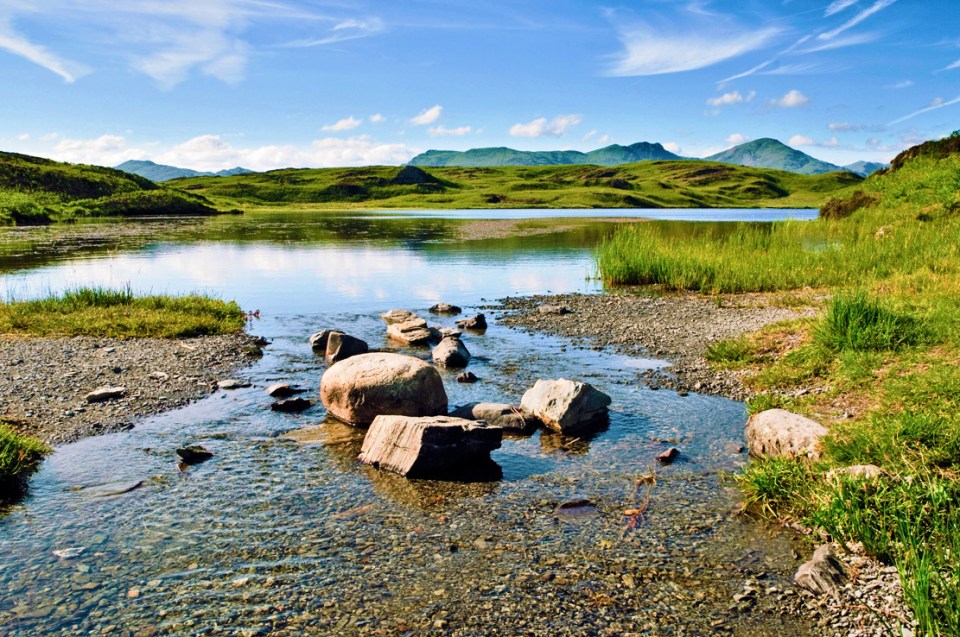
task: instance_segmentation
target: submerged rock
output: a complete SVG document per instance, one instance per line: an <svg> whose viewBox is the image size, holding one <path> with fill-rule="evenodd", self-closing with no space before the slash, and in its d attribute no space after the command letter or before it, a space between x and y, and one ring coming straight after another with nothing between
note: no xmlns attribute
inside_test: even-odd
<svg viewBox="0 0 960 637"><path fill-rule="evenodd" d="M442 339L438 345L432 350L432 358L436 364L444 367L461 368L467 365L471 356L469 352L459 337L449 336Z"/></svg>
<svg viewBox="0 0 960 637"><path fill-rule="evenodd" d="M758 457L782 457L818 460L821 454L820 443L822 437L827 433L827 429L815 421L782 409L771 409L752 415L747 422L745 432L748 448L751 454Z"/></svg>
<svg viewBox="0 0 960 637"><path fill-rule="evenodd" d="M498 403L471 403L460 407L452 412L449 416L471 420L484 421L489 425L502 428L505 432L516 433L528 433L537 426L537 420L529 414L524 414L520 408L508 404Z"/></svg>
<svg viewBox="0 0 960 637"><path fill-rule="evenodd" d="M414 357L386 352L376 352L356 356L331 366L322 376L320 387L321 400L331 414L343 421L353 424L369 424L379 415L427 416L446 414L447 409L447 399L442 380L437 370L423 361Z"/></svg>
<svg viewBox="0 0 960 637"><path fill-rule="evenodd" d="M328 336L325 354L325 359L329 365L360 354L367 353L369 349L368 344L362 340L339 331L332 331Z"/></svg>
<svg viewBox="0 0 960 637"><path fill-rule="evenodd" d="M364 463L407 476L432 476L457 471L469 473L470 463L489 462L489 453L501 446L502 429L473 421L445 416L427 417L414 417L381 415L374 420L364 439L359 459Z"/></svg>
<svg viewBox="0 0 960 637"><path fill-rule="evenodd" d="M312 401L301 398L292 398L290 399L281 400L271 404L271 410L280 412L291 413L297 413L305 410L312 406Z"/></svg>
<svg viewBox="0 0 960 637"><path fill-rule="evenodd" d="M581 381L574 381L560 378L556 380L538 380L533 387L524 394L521 401L521 408L536 417L547 427L562 434L573 433L599 423L607 416L611 398L606 394Z"/></svg>
<svg viewBox="0 0 960 637"><path fill-rule="evenodd" d="M220 380L217 383L219 389L226 390L230 390L250 387L251 383L245 380L230 378L226 379Z"/></svg>
<svg viewBox="0 0 960 637"><path fill-rule="evenodd" d="M125 387L119 386L113 387L105 386L96 389L87 394L85 397L86 402L91 403L103 402L120 398L126 395L126 391Z"/></svg>
<svg viewBox="0 0 960 637"><path fill-rule="evenodd" d="M176 449L176 453L184 464L189 465L195 465L206 461L213 457L213 453L199 445L191 445Z"/></svg>
<svg viewBox="0 0 960 637"><path fill-rule="evenodd" d="M487 322L484 314L480 313L472 317L457 321L456 324L459 328L480 331L487 329Z"/></svg>
<svg viewBox="0 0 960 637"><path fill-rule="evenodd" d="M429 308L429 312L436 314L444 314L451 315L460 314L463 310L458 306L442 302L436 304Z"/></svg>

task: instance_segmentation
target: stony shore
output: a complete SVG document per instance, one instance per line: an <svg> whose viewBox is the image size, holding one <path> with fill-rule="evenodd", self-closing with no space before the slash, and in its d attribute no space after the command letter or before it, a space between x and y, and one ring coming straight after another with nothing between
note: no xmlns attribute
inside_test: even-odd
<svg viewBox="0 0 960 637"><path fill-rule="evenodd" d="M63 444L86 436L128 429L139 419L184 405L214 391L217 381L239 367L250 363L261 355L256 338L242 333L185 339L43 338L0 336L0 417L13 421L22 432L31 434L50 444ZM122 398L98 402L87 402L86 395L96 389L105 386L125 388Z"/></svg>

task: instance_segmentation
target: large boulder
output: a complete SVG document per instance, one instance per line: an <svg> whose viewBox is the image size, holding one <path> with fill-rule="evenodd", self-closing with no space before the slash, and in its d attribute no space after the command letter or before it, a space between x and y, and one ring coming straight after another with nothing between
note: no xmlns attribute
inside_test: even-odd
<svg viewBox="0 0 960 637"><path fill-rule="evenodd" d="M745 435L750 453L758 457L781 457L817 460L821 457L820 440L827 433L827 429L815 421L782 409L772 409L755 414L749 418L746 424Z"/></svg>
<svg viewBox="0 0 960 637"><path fill-rule="evenodd" d="M505 432L516 433L527 433L537 425L537 420L529 414L525 414L520 408L508 404L498 403L470 403L451 412L450 416L469 420L484 421L489 425L502 428Z"/></svg>
<svg viewBox="0 0 960 637"><path fill-rule="evenodd" d="M387 331L388 337L395 340L408 345L422 345L427 343L431 339L433 335L425 320L419 317L415 317L407 321L388 324Z"/></svg>
<svg viewBox="0 0 960 637"><path fill-rule="evenodd" d="M392 309L381 314L381 318L389 325L397 323L403 323L418 318L416 314L408 310L400 309Z"/></svg>
<svg viewBox="0 0 960 637"><path fill-rule="evenodd" d="M372 423L364 439L359 459L364 463L407 476L428 476L447 473L453 470L468 472L472 463L490 462L489 453L501 446L502 430L479 422L445 416L419 418L403 416L380 415Z"/></svg>
<svg viewBox="0 0 960 637"><path fill-rule="evenodd" d="M321 400L331 414L343 421L354 424L369 424L379 415L430 416L446 414L448 403L442 380L436 369L419 359L409 356L385 352L375 352L355 356L335 364L326 370L321 379L320 390Z"/></svg>
<svg viewBox="0 0 960 637"><path fill-rule="evenodd" d="M438 345L432 350L432 358L435 363L443 367L454 368L459 368L466 367L470 359L471 355L459 337L449 336L442 339Z"/></svg>
<svg viewBox="0 0 960 637"><path fill-rule="evenodd" d="M574 381L560 378L556 380L538 380L533 387L524 394L521 400L521 408L536 417L547 427L562 434L574 433L600 422L607 416L611 398L606 394L581 381Z"/></svg>
<svg viewBox="0 0 960 637"><path fill-rule="evenodd" d="M369 348L366 342L358 338L351 336L339 331L331 331L327 339L325 358L328 364L333 364L357 355L367 353Z"/></svg>

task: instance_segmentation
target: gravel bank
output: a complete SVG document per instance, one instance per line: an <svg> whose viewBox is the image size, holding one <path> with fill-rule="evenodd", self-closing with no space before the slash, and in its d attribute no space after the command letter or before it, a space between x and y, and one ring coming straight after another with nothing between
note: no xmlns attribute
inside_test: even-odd
<svg viewBox="0 0 960 637"><path fill-rule="evenodd" d="M214 391L217 380L260 357L256 337L241 333L176 340L159 339L43 338L0 336L0 417L14 420L19 428L51 444L63 444L87 436L132 428L137 419L181 406ZM125 387L125 395L121 398L94 403L87 402L86 394L103 386Z"/></svg>
<svg viewBox="0 0 960 637"><path fill-rule="evenodd" d="M719 306L716 301L693 295L675 295L657 296L607 293L602 295L573 294L502 299L499 308L507 311L500 319L500 323L526 330L544 332L571 339L578 344L591 347L609 347L628 355L664 359L671 363L667 369L649 373L648 383L652 387L717 395L744 401L749 395L736 373L713 370L703 356L710 343L740 336L776 322L813 315L814 309L770 306L763 295L743 295L734 298L726 297ZM566 309L568 313L541 311L543 306Z"/></svg>

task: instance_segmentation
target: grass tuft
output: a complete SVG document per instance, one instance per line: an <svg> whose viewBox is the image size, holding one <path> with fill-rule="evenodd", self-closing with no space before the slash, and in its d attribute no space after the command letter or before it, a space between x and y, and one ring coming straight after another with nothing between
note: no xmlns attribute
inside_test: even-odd
<svg viewBox="0 0 960 637"><path fill-rule="evenodd" d="M18 434L15 430L0 421L0 501L11 499L19 493L23 480L36 470L43 458L52 451L47 445L31 437Z"/></svg>
<svg viewBox="0 0 960 637"><path fill-rule="evenodd" d="M814 331L814 340L834 352L847 351L894 350L920 343L925 336L923 328L916 319L896 313L888 308L877 299L870 299L862 290L857 292L835 295L829 304L826 315Z"/></svg>

